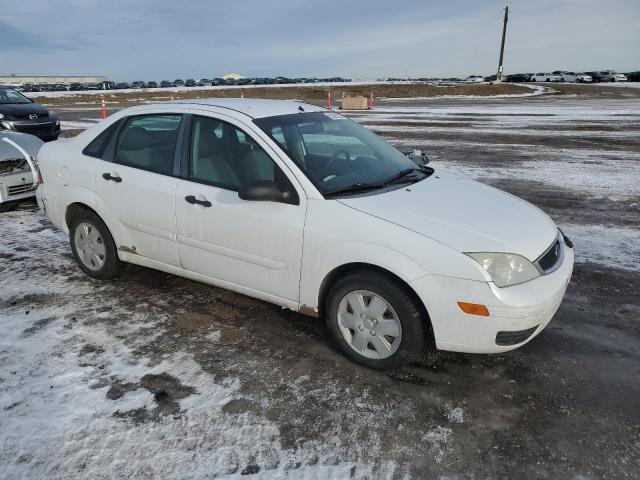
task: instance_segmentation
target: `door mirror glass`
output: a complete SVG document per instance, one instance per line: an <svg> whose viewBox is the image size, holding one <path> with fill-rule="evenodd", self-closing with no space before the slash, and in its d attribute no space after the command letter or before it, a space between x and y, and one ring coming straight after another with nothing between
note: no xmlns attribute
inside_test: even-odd
<svg viewBox="0 0 640 480"><path fill-rule="evenodd" d="M288 203L290 199L290 192L284 192L280 191L274 182L267 180L259 180L242 186L239 191L238 195L240 199L251 201L267 201Z"/></svg>

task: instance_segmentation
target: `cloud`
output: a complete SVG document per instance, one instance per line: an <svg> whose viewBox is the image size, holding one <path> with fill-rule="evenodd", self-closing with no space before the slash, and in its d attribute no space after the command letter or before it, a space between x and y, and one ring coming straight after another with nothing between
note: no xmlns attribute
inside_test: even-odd
<svg viewBox="0 0 640 480"><path fill-rule="evenodd" d="M410 75L421 76L487 74L496 70L504 0L442 2L418 0L325 0L321 2L304 2L297 0L244 1L230 0L151 1L111 0L97 3L84 0L31 0L17 9L5 9L0 27L0 40L3 46L3 68L12 72L49 73L103 73L114 79L154 79L184 77L218 76L229 71L253 75L323 76L336 75L363 77ZM506 72L590 68L638 69L638 58L640 3L636 0L539 0L535 1L512 0L505 58Z"/></svg>

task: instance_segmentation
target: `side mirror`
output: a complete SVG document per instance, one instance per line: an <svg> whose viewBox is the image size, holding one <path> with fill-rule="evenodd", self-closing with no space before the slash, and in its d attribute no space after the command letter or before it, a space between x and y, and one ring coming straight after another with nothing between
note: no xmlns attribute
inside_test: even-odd
<svg viewBox="0 0 640 480"><path fill-rule="evenodd" d="M405 156L414 162L419 167L427 165L429 163L429 159L427 155L418 149L413 149L412 151L404 152Z"/></svg>
<svg viewBox="0 0 640 480"><path fill-rule="evenodd" d="M289 203L291 198L290 192L281 192L274 182L266 180L261 180L242 186L238 193L240 199L251 201L267 201Z"/></svg>

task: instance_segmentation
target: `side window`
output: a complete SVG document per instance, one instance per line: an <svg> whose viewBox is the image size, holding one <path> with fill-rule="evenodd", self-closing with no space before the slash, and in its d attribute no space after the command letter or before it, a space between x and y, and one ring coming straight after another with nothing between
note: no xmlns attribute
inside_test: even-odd
<svg viewBox="0 0 640 480"><path fill-rule="evenodd" d="M122 164L167 175L173 174L174 157L179 127L181 120L181 115L175 114L164 114L160 115L148 115L131 117L120 133L116 150L115 161Z"/></svg>
<svg viewBox="0 0 640 480"><path fill-rule="evenodd" d="M97 158L102 158L105 150L110 140L113 136L117 130L122 120L118 120L111 125L103 131L92 141L83 149L82 153L85 155Z"/></svg>
<svg viewBox="0 0 640 480"><path fill-rule="evenodd" d="M281 189L286 188L290 185L286 178L267 153L247 134L238 128L228 123L213 118L195 116L192 125L189 176L193 179L231 190L237 191L243 186L262 180L266 180L276 183Z"/></svg>

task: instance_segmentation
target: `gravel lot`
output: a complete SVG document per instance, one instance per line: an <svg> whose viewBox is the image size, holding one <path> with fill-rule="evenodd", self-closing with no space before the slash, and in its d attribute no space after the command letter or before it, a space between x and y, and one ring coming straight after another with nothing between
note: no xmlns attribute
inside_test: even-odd
<svg viewBox="0 0 640 480"><path fill-rule="evenodd" d="M117 282L95 282L83 274L72 261L67 238L53 228L33 204L25 203L16 211L0 215L0 449L0 478L257 478L308 479L361 478L532 478L569 479L638 478L640 451L640 92L627 87L615 93L591 89L525 98L404 100L380 102L374 111L350 115L400 146L419 146L429 153L434 167L476 178L529 200L549 213L575 242L577 259L574 277L555 319L539 337L515 352L490 357L429 351L419 362L401 370L381 374L350 363L335 351L321 322L252 299L148 269L129 267ZM99 116L95 107L66 106L58 111L67 128L84 128Z"/></svg>

